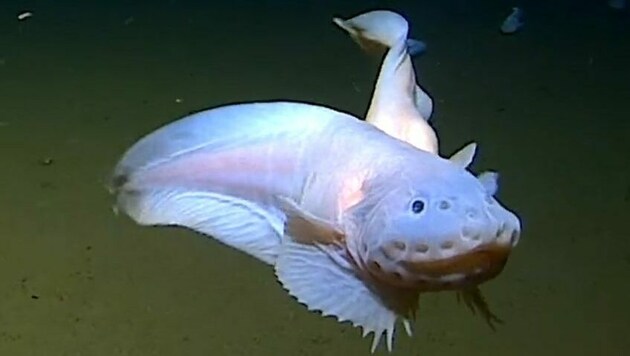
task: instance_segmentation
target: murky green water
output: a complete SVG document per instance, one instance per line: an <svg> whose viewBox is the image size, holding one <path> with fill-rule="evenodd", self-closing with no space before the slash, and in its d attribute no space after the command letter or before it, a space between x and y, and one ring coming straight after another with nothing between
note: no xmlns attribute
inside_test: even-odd
<svg viewBox="0 0 630 356"><path fill-rule="evenodd" d="M0 355L368 355L369 344L356 329L307 311L282 290L269 267L209 239L184 230L140 227L112 213L103 181L121 153L141 135L188 112L232 102L281 98L317 102L362 116L367 105L378 62L365 56L330 20L333 15L348 16L383 5L407 15L414 34L429 43L429 53L416 61L420 79L436 100L436 126L446 154L474 139L481 145L475 169L498 169L502 174L500 198L521 215L525 229L520 243L503 274L483 287L490 304L506 322L494 333L449 294L430 295L422 300L414 338L399 332L394 351L399 355L621 355L629 349L630 222L630 16L610 13L604 1L585 3L560 1L545 5L530 4L525 31L509 38L498 34L498 26L513 4L506 1L321 1L231 1L218 7L194 1L109 2L55 2L6 0L0 4ZM15 18L21 10L31 10L34 16L21 22Z"/></svg>

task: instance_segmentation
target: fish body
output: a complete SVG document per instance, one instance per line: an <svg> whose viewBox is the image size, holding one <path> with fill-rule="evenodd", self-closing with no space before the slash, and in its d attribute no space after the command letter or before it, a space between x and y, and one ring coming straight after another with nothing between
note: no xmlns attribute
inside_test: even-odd
<svg viewBox="0 0 630 356"><path fill-rule="evenodd" d="M341 204L351 204L358 188L350 185L356 175L373 173L377 162L392 162L391 158L409 154L409 147L368 124L341 112L313 105L287 102L255 103L222 107L198 113L170 124L143 138L127 152L118 164L113 173L112 186L118 197L118 207L143 224L195 225L204 233L204 221L210 218L190 213L184 214L172 208L158 209L162 204L182 202L180 209L189 209L206 194L213 194L225 205L233 197L233 204L254 203L268 222L271 235L262 240L253 240L268 246L264 253L257 248L249 249L239 245L235 246L267 262L273 263L282 234L283 214L276 208L275 196L282 196L301 203L313 213L325 219L337 218ZM343 196L337 200L340 191Z"/></svg>
<svg viewBox="0 0 630 356"><path fill-rule="evenodd" d="M274 266L278 279L289 292L309 307L351 322L376 335L374 347L385 333L390 347L396 320L402 317L408 330L419 292L456 289L494 277L502 268L511 247L516 243L520 229L518 219L498 203L479 180L459 165L390 136L379 129L350 115L328 108L304 103L272 102L231 105L200 112L167 125L144 137L128 150L114 170L111 187L117 198L117 208L142 225L180 225L208 235ZM351 299L360 303L348 304Z"/></svg>
<svg viewBox="0 0 630 356"><path fill-rule="evenodd" d="M406 19L399 14L386 10L376 10L357 15L349 19L334 18L333 22L350 35L352 39L364 49L369 51L375 48L386 48L386 53L383 59L365 120L392 136L402 140L428 152L438 153L438 137L429 123L433 110L433 99L416 83L416 76L411 58L413 53L418 51L414 47L420 46L420 41L408 38L409 25ZM418 46L411 46L414 42Z"/></svg>

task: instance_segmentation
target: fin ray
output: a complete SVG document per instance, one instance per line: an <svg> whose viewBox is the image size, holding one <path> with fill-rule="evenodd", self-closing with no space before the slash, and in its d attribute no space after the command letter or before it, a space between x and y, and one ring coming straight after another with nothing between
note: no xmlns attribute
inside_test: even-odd
<svg viewBox="0 0 630 356"><path fill-rule="evenodd" d="M340 322L349 321L354 327L361 327L364 336L373 333L374 337L371 347L373 352L378 345L383 333L391 334L392 342L396 322L398 315L384 305L378 296L357 276L353 270L338 264L330 257L328 253L339 253L338 248L333 246L311 245L296 243L286 238L276 264L276 275L283 286L290 294L312 311L319 311L325 316L334 316ZM391 346L388 341L387 347L391 351Z"/></svg>
<svg viewBox="0 0 630 356"><path fill-rule="evenodd" d="M210 236L227 245L249 254L269 264L274 264L281 243L282 223L281 217L273 214L252 202L233 197L210 192L168 189L127 190L123 188L118 194L117 206L138 223L142 225L174 225L184 227Z"/></svg>

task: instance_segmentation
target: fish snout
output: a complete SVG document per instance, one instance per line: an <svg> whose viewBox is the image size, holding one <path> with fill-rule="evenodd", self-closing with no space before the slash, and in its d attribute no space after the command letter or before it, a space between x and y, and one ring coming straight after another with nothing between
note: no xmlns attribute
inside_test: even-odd
<svg viewBox="0 0 630 356"><path fill-rule="evenodd" d="M474 285L495 277L503 268L512 249L518 242L521 230L518 218L501 206L488 208L458 207L451 203L443 202L438 207L438 212L427 217L427 224L422 224L416 234L398 234L382 239L378 247L367 250L367 267L371 274L383 282L405 287L412 287L427 291L458 289L468 285Z"/></svg>
<svg viewBox="0 0 630 356"><path fill-rule="evenodd" d="M494 239L490 239L490 241L502 246L510 247L515 247L520 240L521 228L521 223L519 218L512 212L503 207L499 202L493 201L488 208L488 214L492 222L495 222L496 230L494 230Z"/></svg>
<svg viewBox="0 0 630 356"><path fill-rule="evenodd" d="M474 249L483 246L494 244L508 248L515 247L520 239L521 228L520 221L514 214L495 202L494 204L490 204L488 208L483 210L470 208L466 210L466 218L462 226L460 238L464 249Z"/></svg>

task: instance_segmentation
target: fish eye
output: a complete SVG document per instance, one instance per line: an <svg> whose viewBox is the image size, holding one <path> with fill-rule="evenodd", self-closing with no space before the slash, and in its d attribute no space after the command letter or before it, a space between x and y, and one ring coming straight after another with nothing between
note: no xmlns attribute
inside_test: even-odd
<svg viewBox="0 0 630 356"><path fill-rule="evenodd" d="M411 209L414 214L418 214L422 212L424 210L425 204L422 200L414 200L411 205Z"/></svg>

